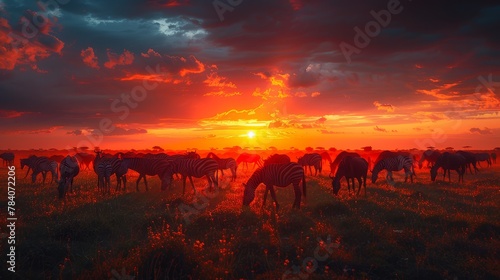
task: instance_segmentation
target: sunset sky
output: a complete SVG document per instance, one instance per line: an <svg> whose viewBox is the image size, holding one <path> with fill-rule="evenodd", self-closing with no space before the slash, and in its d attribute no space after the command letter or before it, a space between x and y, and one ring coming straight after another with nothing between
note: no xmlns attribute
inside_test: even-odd
<svg viewBox="0 0 500 280"><path fill-rule="evenodd" d="M12 1L0 0L0 149L63 148L78 146L99 146L103 148L150 148L155 145L168 149L242 147L315 147L358 148L369 145L377 149L471 146L480 149L491 149L500 145L500 4L496 1L399 1L241 0L199 0L117 1L79 0ZM366 26L373 36L363 46L357 29L365 32ZM379 15L383 25L376 23L375 15ZM353 52L345 56L345 45ZM389 5L394 13L387 12Z"/></svg>

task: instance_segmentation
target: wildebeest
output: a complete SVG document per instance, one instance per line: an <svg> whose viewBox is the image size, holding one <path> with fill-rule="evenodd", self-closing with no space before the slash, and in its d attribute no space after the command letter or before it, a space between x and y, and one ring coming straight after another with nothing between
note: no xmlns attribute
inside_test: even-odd
<svg viewBox="0 0 500 280"><path fill-rule="evenodd" d="M333 194L337 195L340 188L340 181L342 177L345 177L347 181L348 191L350 195L350 187L349 182L351 178L352 184L353 193L355 193L355 184L354 179L356 178L358 180L359 186L357 194L359 195L362 185L364 185L365 193L366 196L366 183L368 168L368 162L363 158L360 157L346 156L340 163L334 177L329 176L332 180Z"/></svg>
<svg viewBox="0 0 500 280"><path fill-rule="evenodd" d="M461 155L465 158L466 162L466 167L468 166L470 173L472 174L471 164L474 168L476 174L478 170L478 169L476 165L477 160L474 154L470 152L459 150L461 151L457 151L456 154L460 154Z"/></svg>
<svg viewBox="0 0 500 280"><path fill-rule="evenodd" d="M255 199L255 190L261 183L265 184L267 190L271 192L271 195L276 205L276 209L279 210L279 205L277 201L274 186L281 187L286 187L293 183L295 197L293 208L300 208L301 198L302 194L306 197L306 187L305 172L300 164L292 162L287 164L270 164L257 169L248 180L244 187L243 205L247 206ZM301 191L299 185L302 180L302 193Z"/></svg>
<svg viewBox="0 0 500 280"><path fill-rule="evenodd" d="M426 150L422 155L419 161L418 160L418 165L420 169L423 167L423 162L426 161L427 161L427 167L432 167L441 154L439 151L433 150Z"/></svg>
<svg viewBox="0 0 500 280"><path fill-rule="evenodd" d="M76 158L68 155L61 161L59 167L60 175L60 179L58 187L59 197L61 199L63 198L70 188L72 193L73 189L73 181L74 177L78 175L80 170L78 162Z"/></svg>
<svg viewBox="0 0 500 280"><path fill-rule="evenodd" d="M476 153L475 155L477 163L480 167L480 163L481 161L485 161L487 162L487 166L490 167L492 165L491 158L490 154L486 153Z"/></svg>
<svg viewBox="0 0 500 280"><path fill-rule="evenodd" d="M361 156L357 153L351 152L343 151L339 153L335 159L330 165L330 174L334 174L336 171L337 167L344 158L348 156L360 157Z"/></svg>
<svg viewBox="0 0 500 280"><path fill-rule="evenodd" d="M3 164L12 166L14 164L14 160L15 156L12 152L7 152L0 154L0 158L3 160Z"/></svg>
<svg viewBox="0 0 500 280"><path fill-rule="evenodd" d="M431 181L435 181L437 174L438 168L443 168L445 171L443 177L444 181L447 170L450 183L451 181L450 174L450 170L456 170L459 176L459 183L460 181L464 182L464 175L467 163L466 158L462 155L458 153L452 154L448 152L444 152L438 159L435 164L431 169Z"/></svg>
<svg viewBox="0 0 500 280"><path fill-rule="evenodd" d="M238 165L243 162L247 170L248 170L248 163L254 163L254 168L257 166L262 167L262 162L261 157L257 154L242 153L237 157L236 161Z"/></svg>

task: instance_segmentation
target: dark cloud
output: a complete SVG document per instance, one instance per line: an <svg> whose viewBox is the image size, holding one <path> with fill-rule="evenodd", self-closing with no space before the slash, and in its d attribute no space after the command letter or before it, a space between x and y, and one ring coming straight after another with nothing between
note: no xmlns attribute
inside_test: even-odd
<svg viewBox="0 0 500 280"><path fill-rule="evenodd" d="M484 135L491 134L493 134L493 131L490 129L486 127L484 129L476 128L471 128L469 131L472 133L476 133Z"/></svg>

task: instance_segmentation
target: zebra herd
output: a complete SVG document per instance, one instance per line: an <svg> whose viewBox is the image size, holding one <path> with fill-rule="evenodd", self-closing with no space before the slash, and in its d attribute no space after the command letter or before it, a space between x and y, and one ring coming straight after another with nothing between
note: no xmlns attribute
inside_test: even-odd
<svg viewBox="0 0 500 280"><path fill-rule="evenodd" d="M248 205L254 200L256 188L262 183L266 186L264 197L264 205L269 191L277 209L279 208L274 187L285 187L293 184L295 195L294 208L300 208L301 196L306 194L306 171L308 166L310 176L314 167L316 175L321 174L324 160L330 163L330 175L333 193L338 195L341 179L346 177L348 193L352 189L356 195L355 178L358 182L358 196L363 186L366 194L367 175L370 170L372 183L376 183L379 174L383 169L387 171L386 180L390 183L395 182L391 173L404 170L406 183L409 179L413 183L415 164L421 169L425 160L430 170L431 180L434 181L440 168L444 170L443 181L447 174L450 181L450 171L455 170L459 176L459 182L463 182L464 175L468 167L470 173L477 172L482 160L489 166L496 161L496 153L474 153L459 150L455 153L428 150L423 152L419 160L408 152L383 151L372 164L371 158L362 158L358 153L343 151L332 161L328 154L309 153L297 158L297 162L292 162L289 156L284 154L274 154L263 160L256 154L241 153L238 158L222 158L211 152L203 159L195 152L188 152L184 154L168 155L164 153L152 154L118 153L114 155L104 153L96 149L94 155L86 153L77 153L73 156L31 157L21 159L21 168L29 166L25 178L33 171L31 178L34 184L39 173L43 174L42 184L45 183L47 173L51 173L52 177L58 184L59 198L64 198L67 192L73 192L73 180L81 170L87 168L92 164L93 170L97 176L97 191L104 193L111 194L111 176L116 175L115 193L126 189L126 175L129 169L136 171L139 175L136 181L136 191L139 191L139 184L142 179L148 192L147 176L158 176L161 182L161 191L171 188L175 176L183 181L183 195L186 191L186 182L188 178L195 194L196 192L192 177L201 178L206 176L210 191L213 187L218 188L218 173L224 176L223 170L230 169L232 182L236 181L238 165L243 163L248 170L248 163L253 163L257 168L244 185L243 205ZM0 157L6 161L13 162L14 156L4 152ZM299 186L302 181L302 190Z"/></svg>

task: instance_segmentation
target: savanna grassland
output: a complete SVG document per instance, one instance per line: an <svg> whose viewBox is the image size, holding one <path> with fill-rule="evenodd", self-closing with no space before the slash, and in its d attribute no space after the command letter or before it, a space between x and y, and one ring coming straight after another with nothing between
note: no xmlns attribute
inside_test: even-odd
<svg viewBox="0 0 500 280"><path fill-rule="evenodd" d="M291 210L294 195L291 187L276 190L281 209L276 212L269 199L262 209L264 186L258 188L255 200L249 209L242 209L243 184L253 172L239 169L237 182L231 182L226 170L218 191L208 192L203 190L207 183L205 178L194 180L199 195L194 195L189 183L183 197L181 181L175 181L172 189L161 192L159 179L149 177L149 192L141 182L139 193L135 189L136 173L129 172L127 191L103 195L96 192L96 177L93 171L83 170L75 179L75 192L62 201L57 198L56 184L34 184L23 178L26 171L17 169L16 200L16 275L2 269L2 278L11 279L139 279L416 279L500 279L500 164L488 168L483 166L477 175L465 174L465 184L457 184L457 174L452 172L452 183L442 181L441 171L436 182L430 182L429 169L417 169L415 184L403 183L403 174L395 174L396 186L387 185L384 170L374 186L368 179L367 195L349 196L344 179L338 198L333 195L327 170L320 176L307 176L307 197L299 210ZM7 167L0 167L1 219L6 224L6 187ZM2 257L7 255L6 228L2 224ZM112 178L112 191L117 182Z"/></svg>

